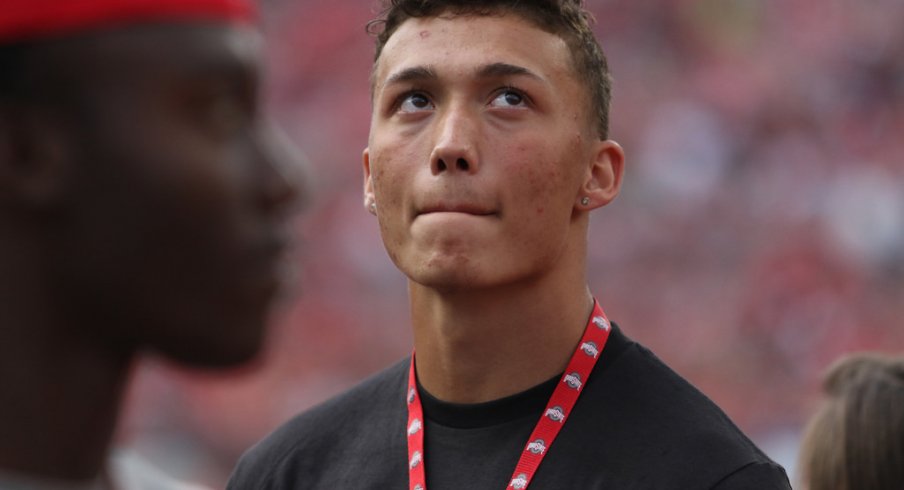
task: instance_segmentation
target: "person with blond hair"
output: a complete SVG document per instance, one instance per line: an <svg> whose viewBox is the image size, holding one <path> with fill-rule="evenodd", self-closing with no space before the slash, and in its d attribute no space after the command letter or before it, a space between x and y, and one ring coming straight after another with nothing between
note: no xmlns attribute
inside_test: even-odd
<svg viewBox="0 0 904 490"><path fill-rule="evenodd" d="M857 353L839 359L828 369L824 384L826 399L807 425L800 456L801 487L807 490L900 490L904 484L904 355L883 355L872 353Z"/></svg>

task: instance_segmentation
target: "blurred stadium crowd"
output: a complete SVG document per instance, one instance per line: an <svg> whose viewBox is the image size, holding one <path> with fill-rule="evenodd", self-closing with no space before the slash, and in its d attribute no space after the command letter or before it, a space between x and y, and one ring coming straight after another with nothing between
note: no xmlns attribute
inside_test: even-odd
<svg viewBox="0 0 904 490"><path fill-rule="evenodd" d="M612 135L628 153L627 181L619 200L595 213L591 230L590 283L610 317L702 389L775 458L792 469L800 427L812 411L822 370L840 354L856 350L904 351L904 21L904 1L887 0L589 0L614 79ZM406 355L410 347L405 281L385 255L375 221L362 207L361 152L367 143L372 40L363 30L378 8L372 0L272 0L263 4L269 55L268 104L275 118L311 161L315 176L313 205L299 225L300 251L299 289L286 298L266 354L253 369L224 376L187 374L152 359L140 367L120 441L173 474L221 488L238 454L285 419Z"/></svg>

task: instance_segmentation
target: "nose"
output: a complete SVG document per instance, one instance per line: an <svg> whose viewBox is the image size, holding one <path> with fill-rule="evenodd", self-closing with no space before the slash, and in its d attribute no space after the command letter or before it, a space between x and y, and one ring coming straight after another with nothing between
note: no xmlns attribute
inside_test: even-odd
<svg viewBox="0 0 904 490"><path fill-rule="evenodd" d="M459 109L453 108L438 120L435 144L430 158L431 164L431 170L434 175L450 172L462 172L471 174L478 171L479 165L477 143L479 132L479 121L464 108Z"/></svg>
<svg viewBox="0 0 904 490"><path fill-rule="evenodd" d="M307 204L310 196L311 169L308 161L300 150L291 142L286 134L275 124L267 123L261 125L255 140L255 148L261 165L256 166L259 170L257 192L257 196L260 206L269 212L291 214Z"/></svg>

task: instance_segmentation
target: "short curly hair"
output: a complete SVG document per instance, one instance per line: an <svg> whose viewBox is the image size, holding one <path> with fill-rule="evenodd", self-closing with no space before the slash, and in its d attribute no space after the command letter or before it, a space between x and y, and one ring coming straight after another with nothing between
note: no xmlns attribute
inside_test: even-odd
<svg viewBox="0 0 904 490"><path fill-rule="evenodd" d="M600 139L607 139L609 131L609 110L612 84L607 61L591 27L594 22L593 16L585 9L583 0L384 0L384 7L381 16L367 24L367 31L376 37L375 63L377 62L388 39L407 19L414 18L435 17L445 14L481 16L512 14L517 15L543 30L558 36L565 41L571 52L573 66L580 80L585 83L592 101L592 114Z"/></svg>

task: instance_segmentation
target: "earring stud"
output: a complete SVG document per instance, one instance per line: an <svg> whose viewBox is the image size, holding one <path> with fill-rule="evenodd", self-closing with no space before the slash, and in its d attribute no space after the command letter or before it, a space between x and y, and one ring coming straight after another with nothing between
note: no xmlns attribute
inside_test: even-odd
<svg viewBox="0 0 904 490"><path fill-rule="evenodd" d="M581 204L585 206L590 204L590 198L585 196L580 200Z"/></svg>
<svg viewBox="0 0 904 490"><path fill-rule="evenodd" d="M369 205L369 211L373 214L377 213L376 212L376 208L377 206L375 202L371 202Z"/></svg>

